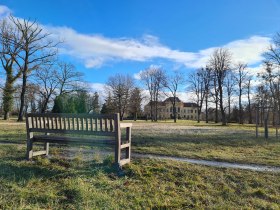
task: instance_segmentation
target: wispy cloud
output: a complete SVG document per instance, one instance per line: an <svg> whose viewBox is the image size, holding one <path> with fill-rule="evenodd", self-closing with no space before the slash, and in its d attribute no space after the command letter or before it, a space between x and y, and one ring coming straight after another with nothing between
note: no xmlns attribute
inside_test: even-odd
<svg viewBox="0 0 280 210"><path fill-rule="evenodd" d="M145 35L139 39L125 38L114 39L98 35L93 35L81 34L70 28L66 27L45 27L48 31L52 33L53 38L58 39L64 39L64 42L62 46L61 52L82 60L87 68L100 67L107 63L121 61L150 61L157 58L166 59L172 62L181 64L187 67L194 68L200 67L206 64L210 56L215 49L219 47L227 47L232 53L233 60L253 64L259 62L263 59L262 54L267 48L270 42L270 38L261 36L252 36L247 39L237 40L224 45L201 50L198 52L192 52L176 50L170 48L160 43L159 38L151 35Z"/></svg>
<svg viewBox="0 0 280 210"><path fill-rule="evenodd" d="M8 7L4 5L0 5L0 18L2 18L6 16L12 12Z"/></svg>

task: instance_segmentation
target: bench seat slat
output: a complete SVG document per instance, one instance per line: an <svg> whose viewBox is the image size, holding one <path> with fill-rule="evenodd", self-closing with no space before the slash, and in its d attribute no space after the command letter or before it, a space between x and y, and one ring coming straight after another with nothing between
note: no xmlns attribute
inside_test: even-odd
<svg viewBox="0 0 280 210"><path fill-rule="evenodd" d="M43 113L45 114L39 113L29 113L28 112L27 117L43 117L43 116L52 118L57 117L74 118L78 118L76 117L82 118L80 117L86 118L90 117L97 118L103 118L114 119L114 115L110 114L79 114L57 113Z"/></svg>
<svg viewBox="0 0 280 210"><path fill-rule="evenodd" d="M89 131L75 130L53 129L46 129L34 128L30 128L29 131L32 132L40 132L51 133L68 134L77 134L86 135L103 136L114 136L115 134L114 132L96 131Z"/></svg>
<svg viewBox="0 0 280 210"><path fill-rule="evenodd" d="M130 143L126 143L121 145L121 149L123 149L129 147L130 147L131 144Z"/></svg>
<svg viewBox="0 0 280 210"><path fill-rule="evenodd" d="M132 127L132 123L120 123L120 128L123 128Z"/></svg>
<svg viewBox="0 0 280 210"><path fill-rule="evenodd" d="M93 139L78 137L57 136L44 135L40 135L38 136L34 136L33 139L34 142L40 142L59 143L65 143L65 144L69 143L88 144L106 144L111 145L115 144L115 141L111 139Z"/></svg>

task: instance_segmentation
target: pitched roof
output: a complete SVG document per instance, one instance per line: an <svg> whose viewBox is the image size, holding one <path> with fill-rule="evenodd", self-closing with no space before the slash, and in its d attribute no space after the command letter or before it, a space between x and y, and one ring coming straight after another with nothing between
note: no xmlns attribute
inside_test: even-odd
<svg viewBox="0 0 280 210"><path fill-rule="evenodd" d="M166 99L165 98L164 102L173 102L174 98L174 97L170 97ZM177 97L175 97L175 100L177 102L183 102Z"/></svg>
<svg viewBox="0 0 280 210"><path fill-rule="evenodd" d="M195 103L184 103L184 107L197 107L199 106Z"/></svg>

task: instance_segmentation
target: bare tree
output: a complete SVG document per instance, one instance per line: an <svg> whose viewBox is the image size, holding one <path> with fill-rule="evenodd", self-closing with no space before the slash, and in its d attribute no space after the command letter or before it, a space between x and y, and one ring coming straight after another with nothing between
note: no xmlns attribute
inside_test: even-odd
<svg viewBox="0 0 280 210"><path fill-rule="evenodd" d="M223 48L218 48L220 49L216 49L210 58L209 63L211 67L215 73L216 78L217 82L217 88L219 95L219 105L222 117L222 125L226 125L226 117L223 102L223 96L224 92L223 89L225 77L227 73L227 72L230 68L231 62L231 56L228 50Z"/></svg>
<svg viewBox="0 0 280 210"><path fill-rule="evenodd" d="M179 86L183 84L184 82L184 76L181 72L177 71L175 71L174 74L169 76L170 77L163 78L163 85L168 91L164 93L168 96L167 97L172 97L171 104L172 102L172 107L174 119L174 123L176 123L177 117L176 103L177 93Z"/></svg>
<svg viewBox="0 0 280 210"><path fill-rule="evenodd" d="M231 106L232 98L234 91L234 87L236 83L235 82L234 74L231 71L226 75L225 84L227 94L228 108L228 121L230 121L231 117Z"/></svg>
<svg viewBox="0 0 280 210"><path fill-rule="evenodd" d="M204 70L203 79L205 95L205 120L207 124L208 122L208 105L210 93L210 89L211 81L213 76L212 71L212 69L207 66L206 67Z"/></svg>
<svg viewBox="0 0 280 210"><path fill-rule="evenodd" d="M247 76L248 72L246 71L247 65L248 64L239 63L236 68L237 70L235 75L235 79L238 85L238 89L239 107L239 124L243 124L243 114L242 99L243 91L245 83L247 79Z"/></svg>
<svg viewBox="0 0 280 210"><path fill-rule="evenodd" d="M141 72L140 77L146 86L149 92L150 98L150 110L151 120L153 121L157 121L158 102L159 100L160 92L162 91L163 87L163 82L165 79L166 78L165 73L160 67L154 66L152 66Z"/></svg>
<svg viewBox="0 0 280 210"><path fill-rule="evenodd" d="M35 21L23 20L10 16L10 19L19 32L21 43L20 41L21 47L21 52L16 62L21 70L22 74L22 86L20 100L20 108L18 117L18 121L23 121L23 116L25 100L26 89L28 81L28 78L33 70L38 70L40 66L48 64L57 53L56 47L58 43L55 43L49 39L50 33L45 33L38 23Z"/></svg>
<svg viewBox="0 0 280 210"><path fill-rule="evenodd" d="M202 107L206 93L205 88L205 74L207 74L207 73L204 68L203 68L196 70L196 71L189 75L189 80L191 92L194 93L196 99L195 100L198 105L198 116L197 120L198 124L200 122L200 118Z"/></svg>
<svg viewBox="0 0 280 210"><path fill-rule="evenodd" d="M57 66L55 67L57 68L56 75L59 82L58 89L58 95L60 95L70 93L77 90L84 89L81 86L83 79L83 74L75 69L75 67L73 64L64 62L58 62Z"/></svg>
<svg viewBox="0 0 280 210"><path fill-rule="evenodd" d="M12 109L13 105L13 95L16 90L14 86L15 81L21 76L21 69L16 66L16 60L21 50L20 39L18 35L18 31L5 19L0 22L0 58L2 66L6 74L5 84L3 88L3 104L4 116L4 120L9 120L9 115Z"/></svg>
<svg viewBox="0 0 280 210"><path fill-rule="evenodd" d="M252 76L248 76L247 79L246 84L245 82L245 87L247 91L248 105L249 118L248 121L249 124L252 124L252 114L251 99L251 86Z"/></svg>
<svg viewBox="0 0 280 210"><path fill-rule="evenodd" d="M41 99L40 105L41 103L40 111L41 113L45 113L48 107L48 105L50 101L55 95L59 84L60 84L58 79L56 76L57 72L54 68L53 66L44 66L43 69L39 69L35 71L35 77L36 83L39 87L40 101Z"/></svg>
<svg viewBox="0 0 280 210"><path fill-rule="evenodd" d="M107 84L112 95L114 102L116 105L117 109L120 114L120 118L122 121L125 113L126 113L129 103L129 99L132 91L134 87L134 81L132 77L128 75L116 74L116 75L109 77Z"/></svg>

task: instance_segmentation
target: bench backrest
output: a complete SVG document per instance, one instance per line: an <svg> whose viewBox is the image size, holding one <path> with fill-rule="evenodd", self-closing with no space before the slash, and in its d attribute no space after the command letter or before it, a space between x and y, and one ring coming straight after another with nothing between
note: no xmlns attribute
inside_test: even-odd
<svg viewBox="0 0 280 210"><path fill-rule="evenodd" d="M95 135L114 136L119 130L119 124L120 126L119 118L119 114L102 115L86 114L64 114L52 113L36 114L30 113L26 115L26 125L29 132L59 133L68 134L74 133L76 134L91 135Z"/></svg>

